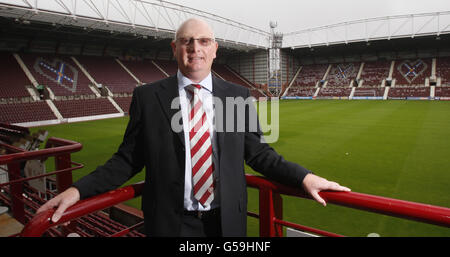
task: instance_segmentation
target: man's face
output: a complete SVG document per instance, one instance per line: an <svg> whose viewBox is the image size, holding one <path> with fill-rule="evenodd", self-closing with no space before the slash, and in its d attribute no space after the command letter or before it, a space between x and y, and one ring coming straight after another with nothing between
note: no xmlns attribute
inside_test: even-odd
<svg viewBox="0 0 450 257"><path fill-rule="evenodd" d="M210 72L213 61L216 56L218 45L214 40L206 40L209 39L213 39L213 34L209 26L204 22L196 20L191 20L183 24L177 32L177 39L171 43L173 53L176 58L178 63L178 67L183 74L194 82L199 82L205 78Z"/></svg>

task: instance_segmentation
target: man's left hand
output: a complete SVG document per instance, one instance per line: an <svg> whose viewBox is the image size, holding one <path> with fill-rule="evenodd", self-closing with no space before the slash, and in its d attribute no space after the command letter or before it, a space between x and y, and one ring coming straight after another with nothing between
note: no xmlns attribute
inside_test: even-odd
<svg viewBox="0 0 450 257"><path fill-rule="evenodd" d="M326 180L326 179L310 173L306 175L303 181L303 187L307 193L308 193L318 202L324 206L326 206L326 201L322 198L320 197L319 192L324 190L343 191L352 191L349 188L342 186L335 182Z"/></svg>

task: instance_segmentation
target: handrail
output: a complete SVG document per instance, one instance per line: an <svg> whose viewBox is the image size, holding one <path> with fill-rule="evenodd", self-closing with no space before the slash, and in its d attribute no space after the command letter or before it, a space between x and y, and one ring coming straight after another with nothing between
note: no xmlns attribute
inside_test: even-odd
<svg viewBox="0 0 450 257"><path fill-rule="evenodd" d="M69 168L61 169L57 171L46 173L39 175L17 179L12 180L4 183L0 183L0 188L2 187L11 185L21 183L28 181L33 180L40 178L45 177L56 175L63 173L71 172L72 171L83 168L84 166L83 164L75 162L70 162L71 165L76 165L73 167Z"/></svg>
<svg viewBox="0 0 450 257"><path fill-rule="evenodd" d="M330 203L357 209L399 217L428 223L446 227L450 227L450 208L442 207L372 195L353 192L340 192L324 191L319 193L321 197ZM141 182L136 184L131 185L80 201L71 207L68 208L57 223L52 223L50 219L55 210L49 210L38 214L25 226L20 235L20 236L29 237L41 236L46 230L53 226L64 223L87 214L104 209L141 195L144 184L145 183ZM260 193L259 202L260 236L280 236L282 235L279 225L290 225L290 222L281 221L281 216L282 208L280 194L294 196L303 198L312 199L301 189L283 185L269 180L263 177L252 175L246 175L247 186L259 189ZM324 235L335 236L339 235L327 232L323 232Z"/></svg>
<svg viewBox="0 0 450 257"><path fill-rule="evenodd" d="M0 122L0 128L4 128L14 130L20 131L28 134L29 132L29 128L15 125L3 122Z"/></svg>
<svg viewBox="0 0 450 257"><path fill-rule="evenodd" d="M48 229L54 226L65 223L76 218L86 215L93 212L99 211L139 196L142 194L144 182L140 182L101 194L87 199L82 200L67 209L56 223L51 222L51 218L56 209L51 209L40 213L36 215L25 226L20 234L23 237L39 237Z"/></svg>
<svg viewBox="0 0 450 257"><path fill-rule="evenodd" d="M58 138L52 137L47 140L46 147L51 146L56 146L51 148L47 148L35 151L26 151L18 152L10 154L2 155L0 157L0 165L9 163L22 161L35 159L40 158L40 159L61 154L73 153L82 150L82 144L74 141Z"/></svg>
<svg viewBox="0 0 450 257"><path fill-rule="evenodd" d="M343 192L323 191L318 194L329 203L362 210L408 219L422 222L446 227L450 227L450 208L443 207L401 200L391 198L372 195L354 192ZM269 180L263 177L252 175L246 175L247 183L248 187L258 188L260 191L260 215L262 209L271 209L268 219L274 227L279 217L275 213L280 212L279 208L280 203L273 203L261 202L262 194L270 194L264 199L276 199L276 195L281 194L311 199L300 187L296 188L283 185ZM273 228L269 236L276 236Z"/></svg>
<svg viewBox="0 0 450 257"><path fill-rule="evenodd" d="M71 153L79 151L82 149L82 144L74 141L52 137L47 140L45 149L33 151L27 151L4 143L0 143L0 146L4 147L10 153L0 156L0 165L5 164L8 166L8 170L9 182L0 184L0 187L9 186L9 195L11 203L11 207L13 216L16 220L23 224L28 222L26 215L25 205L23 199L23 182L42 177L52 175L56 175L56 183L57 191L61 192L68 188L72 183L72 170L81 168L83 165L71 161ZM31 177L25 178L21 175L21 166L25 161L38 159L42 161L46 160L49 157L54 157L55 161L55 171ZM72 163L77 166L72 167Z"/></svg>

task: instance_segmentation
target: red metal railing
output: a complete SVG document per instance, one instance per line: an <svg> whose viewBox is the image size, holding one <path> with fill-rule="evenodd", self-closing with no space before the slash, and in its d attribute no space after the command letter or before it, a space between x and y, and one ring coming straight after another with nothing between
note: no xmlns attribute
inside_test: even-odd
<svg viewBox="0 0 450 257"><path fill-rule="evenodd" d="M404 218L447 227L450 227L450 209L443 207L411 202L389 198L353 192L321 192L320 194L327 202L343 206ZM341 236L336 234L296 224L282 220L282 203L281 194L305 198L309 198L302 189L285 186L262 177L250 175L246 175L247 182L247 186L259 189L259 214L249 213L249 215L260 219L260 236L265 237L273 237L282 236L282 226L287 226L301 230L307 231L326 236ZM72 207L68 208L61 218L57 223L52 223L49 218L54 214L54 210L43 212L36 216L26 225L20 236L40 236L49 228L82 216L92 212L100 210L133 198L138 196L142 193L143 182L108 192L104 194L80 201ZM115 234L114 236L119 236L127 233L130 229Z"/></svg>
<svg viewBox="0 0 450 257"><path fill-rule="evenodd" d="M329 203L372 212L403 218L446 227L450 227L450 208L435 206L390 198L353 192L340 192L324 191L319 193L322 198ZM270 181L260 176L246 175L247 182L247 186L259 189L259 215L251 214L251 216L259 217L260 221L260 236L267 237L271 237L282 236L282 225L305 231L312 232L320 235L329 236L341 236L336 234L307 227L285 221L282 220L282 200L280 194L312 199L300 188L289 187L278 183Z"/></svg>
<svg viewBox="0 0 450 257"><path fill-rule="evenodd" d="M88 214L102 210L141 195L143 186L143 182L135 184L114 190L109 192L80 201L66 210L58 222L54 223L50 220L55 210L50 210L37 214L23 229L20 236L27 237L35 237L40 236L51 227L59 225ZM112 236L121 236L132 230L128 228L119 232ZM142 224L137 224L132 227L136 227Z"/></svg>
<svg viewBox="0 0 450 257"><path fill-rule="evenodd" d="M70 154L81 150L82 146L80 143L64 139L51 137L47 141L45 149L34 151L28 151L6 144L0 143L0 147L7 149L8 154L0 156L0 165L6 164L8 168L9 182L0 184L0 188L8 188L10 199L5 199L10 203L12 211L13 217L21 223L24 224L28 222L31 216L25 209L25 200L23 195L24 189L23 182L47 176L56 175L57 192L61 192L68 188L72 183L72 170L83 168L83 165L78 163L72 162ZM28 160L44 160L50 157L55 157L55 171L36 176L25 178L21 177L21 163L25 162Z"/></svg>

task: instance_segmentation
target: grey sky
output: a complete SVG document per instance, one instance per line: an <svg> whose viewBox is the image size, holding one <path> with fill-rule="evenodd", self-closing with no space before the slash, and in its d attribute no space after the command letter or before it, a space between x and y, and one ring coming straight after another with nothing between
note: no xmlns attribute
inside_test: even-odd
<svg viewBox="0 0 450 257"><path fill-rule="evenodd" d="M284 0L208 0L169 0L170 2L182 4L193 8L212 13L267 31L269 31L269 22L273 20L278 22L278 26L277 31L286 33L319 26L334 24L341 22L363 19L396 15L411 14L445 11L450 11L450 0L342 0L310 0L306 1Z"/></svg>

